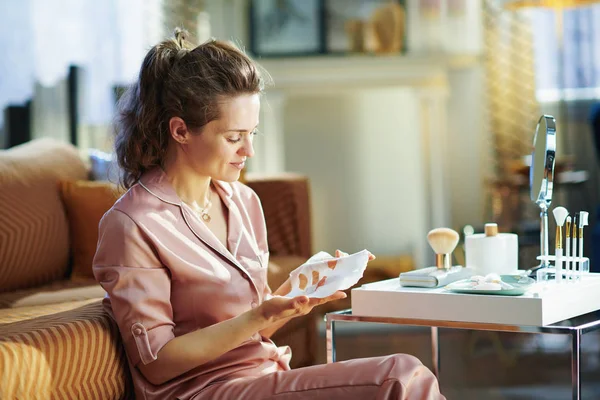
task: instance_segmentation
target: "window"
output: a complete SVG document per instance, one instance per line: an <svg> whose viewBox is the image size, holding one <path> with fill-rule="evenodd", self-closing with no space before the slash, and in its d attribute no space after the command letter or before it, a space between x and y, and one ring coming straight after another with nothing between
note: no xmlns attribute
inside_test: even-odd
<svg viewBox="0 0 600 400"><path fill-rule="evenodd" d="M561 10L541 9L530 9L530 14L532 23L535 54L536 86L536 92L538 100L544 102L551 102L561 100L580 100L600 98L600 23L600 5L588 6ZM560 15L561 11L563 16L562 35L560 35ZM563 52L560 51L560 37L562 37Z"/></svg>

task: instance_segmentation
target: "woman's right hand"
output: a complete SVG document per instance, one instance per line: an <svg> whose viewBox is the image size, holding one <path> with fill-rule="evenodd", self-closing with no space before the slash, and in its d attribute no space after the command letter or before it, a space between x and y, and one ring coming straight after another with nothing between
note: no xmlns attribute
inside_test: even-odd
<svg viewBox="0 0 600 400"><path fill-rule="evenodd" d="M303 295L290 298L279 296L275 296L263 302L260 306L255 309L258 317L268 325L283 320L307 314L311 311L312 307L309 306L309 297Z"/></svg>

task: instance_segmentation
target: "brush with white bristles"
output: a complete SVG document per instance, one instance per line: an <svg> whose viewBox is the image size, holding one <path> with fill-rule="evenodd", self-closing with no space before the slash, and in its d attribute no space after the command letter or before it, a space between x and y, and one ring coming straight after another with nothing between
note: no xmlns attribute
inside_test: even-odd
<svg viewBox="0 0 600 400"><path fill-rule="evenodd" d="M555 279L558 284L562 279L562 271L563 269L562 264L563 262L562 257L563 253L562 244L563 239L562 232L562 228L568 215L568 210L563 207L557 207L553 209L553 213L556 221L556 227L555 250Z"/></svg>
<svg viewBox="0 0 600 400"><path fill-rule="evenodd" d="M578 223L579 223L579 239L578 237L579 250L578 254L579 258L579 268L578 266L579 277L581 277L583 270L582 266L584 262L583 257L583 228L588 225L588 219L589 213L585 211L580 211Z"/></svg>
<svg viewBox="0 0 600 400"><path fill-rule="evenodd" d="M430 231L427 236L427 239L430 245L436 254L436 265L438 269L444 269L449 270L452 264L451 259L451 255L458 243L459 239L459 234L455 231L449 228L438 228Z"/></svg>

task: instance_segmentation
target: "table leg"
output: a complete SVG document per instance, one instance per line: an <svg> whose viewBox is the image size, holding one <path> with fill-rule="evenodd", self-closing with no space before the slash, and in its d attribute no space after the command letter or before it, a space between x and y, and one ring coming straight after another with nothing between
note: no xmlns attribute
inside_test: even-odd
<svg viewBox="0 0 600 400"><path fill-rule="evenodd" d="M581 357L581 332L578 330L574 330L572 333L571 353L571 357L572 389L572 396L573 400L581 400L581 381L580 377Z"/></svg>
<svg viewBox="0 0 600 400"><path fill-rule="evenodd" d="M335 322L330 318L326 315L326 337L327 359L327 363L332 363L336 361L335 337Z"/></svg>
<svg viewBox="0 0 600 400"><path fill-rule="evenodd" d="M433 372L439 382L440 374L440 359L439 338L438 327L431 327L431 335L432 357Z"/></svg>

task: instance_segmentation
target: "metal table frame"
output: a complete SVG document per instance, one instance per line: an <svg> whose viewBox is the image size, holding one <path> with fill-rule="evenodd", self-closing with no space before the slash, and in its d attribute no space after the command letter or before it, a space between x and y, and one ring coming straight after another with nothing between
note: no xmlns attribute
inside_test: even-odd
<svg viewBox="0 0 600 400"><path fill-rule="evenodd" d="M581 360L581 339L583 334L600 329L600 319L593 313L545 326L523 326L465 322L461 322L404 318L372 317L353 315L351 309L325 313L326 331L327 363L336 362L335 337L335 323L339 321L348 322L383 323L402 325L431 327L431 340L433 371L437 378L440 379L440 356L438 328L447 328L502 332L511 332L537 334L556 334L571 335L571 364L572 396L573 400L581 400L581 378L580 374Z"/></svg>

